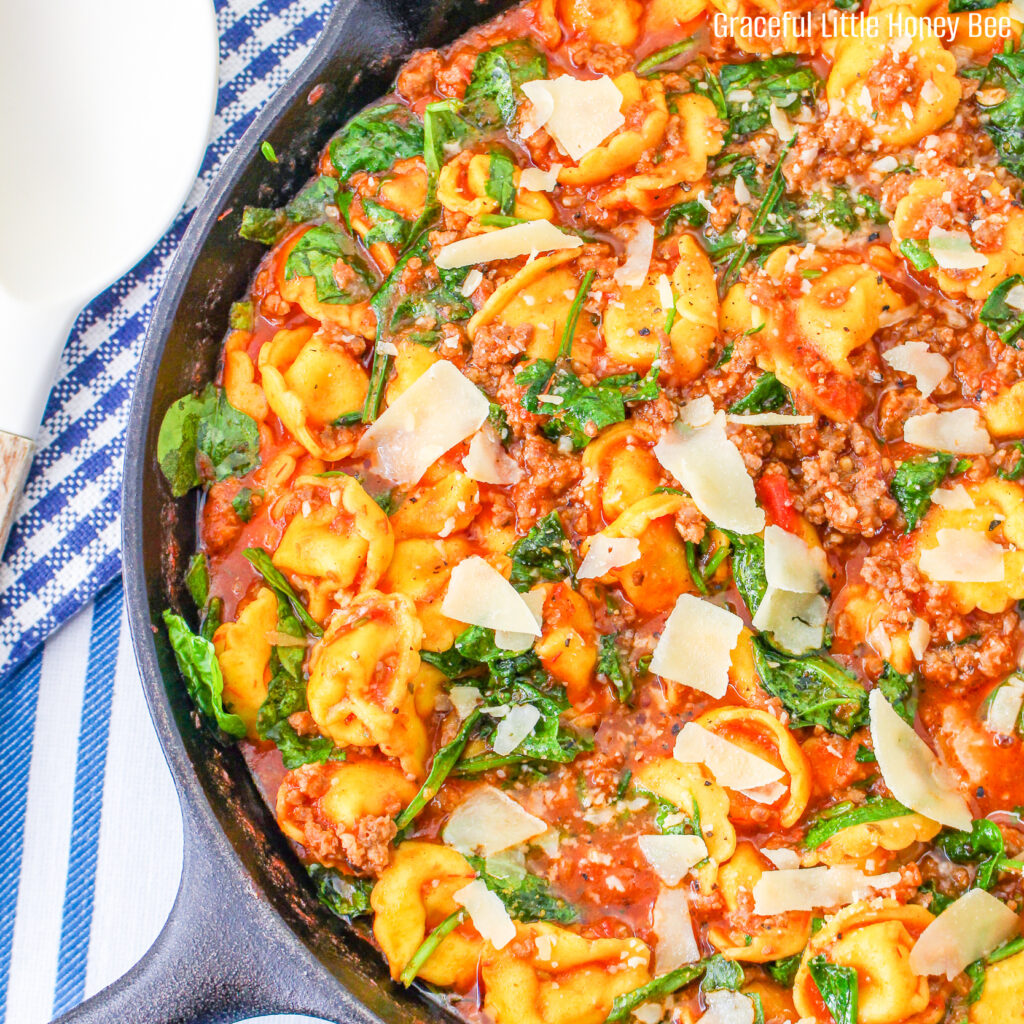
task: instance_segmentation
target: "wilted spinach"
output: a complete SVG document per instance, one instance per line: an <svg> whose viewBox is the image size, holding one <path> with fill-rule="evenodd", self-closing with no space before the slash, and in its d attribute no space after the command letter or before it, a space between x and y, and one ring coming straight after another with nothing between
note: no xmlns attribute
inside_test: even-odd
<svg viewBox="0 0 1024 1024"><path fill-rule="evenodd" d="M344 229L332 222L312 228L304 233L291 250L285 264L285 280L300 277L313 277L317 301L326 304L350 304L367 300L371 295L377 281L368 264L357 254L354 241ZM339 260L348 270L340 284L335 270Z"/></svg>
<svg viewBox="0 0 1024 1024"><path fill-rule="evenodd" d="M389 169L398 160L420 155L423 150L423 127L418 118L405 107L395 103L381 105L360 113L345 125L329 144L330 158L342 183L358 170L373 173Z"/></svg>
<svg viewBox="0 0 1024 1024"><path fill-rule="evenodd" d="M541 519L522 537L513 544L508 553L512 563L510 581L517 590L527 591L537 582L561 580L571 578L575 570L575 559L572 546L566 535L557 511L552 511Z"/></svg>

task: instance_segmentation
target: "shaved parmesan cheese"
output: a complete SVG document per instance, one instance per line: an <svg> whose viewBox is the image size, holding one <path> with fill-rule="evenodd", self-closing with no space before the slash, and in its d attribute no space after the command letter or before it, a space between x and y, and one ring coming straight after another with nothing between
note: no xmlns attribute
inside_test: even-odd
<svg viewBox="0 0 1024 1024"><path fill-rule="evenodd" d="M687 402L679 409L679 423L691 427L698 427L710 424L715 415L715 411L712 399L705 395Z"/></svg>
<svg viewBox="0 0 1024 1024"><path fill-rule="evenodd" d="M787 848L778 848L776 849L762 849L761 851L772 863L777 869L795 869L799 867L800 863L799 857L795 851Z"/></svg>
<svg viewBox="0 0 1024 1024"><path fill-rule="evenodd" d="M742 795L755 802L767 805L774 804L788 791L788 787L778 782L773 782L761 786L739 790Z"/></svg>
<svg viewBox="0 0 1024 1024"><path fill-rule="evenodd" d="M499 896L488 888L482 879L475 879L467 885L453 892L452 899L459 905L466 909L473 925L485 941L490 942L493 947L500 950L515 938L516 934L515 926Z"/></svg>
<svg viewBox="0 0 1024 1024"><path fill-rule="evenodd" d="M828 602L818 594L805 594L788 591L769 586L753 619L753 624L759 631L771 633L775 645L792 654L799 654L821 647L828 613Z"/></svg>
<svg viewBox="0 0 1024 1024"><path fill-rule="evenodd" d="M974 503L963 484L958 484L951 488L938 488L932 493L931 500L936 504L949 510L967 510L975 508Z"/></svg>
<svg viewBox="0 0 1024 1024"><path fill-rule="evenodd" d="M537 168L527 168L522 171L518 187L528 191L549 192L555 188L559 171L562 169L562 165L554 163L547 172Z"/></svg>
<svg viewBox="0 0 1024 1024"><path fill-rule="evenodd" d="M938 546L922 551L919 558L919 566L922 572L936 582L1001 582L1005 576L1003 553L1004 549L977 530L944 528L937 531Z"/></svg>
<svg viewBox="0 0 1024 1024"><path fill-rule="evenodd" d="M1024 311L1024 284L1018 283L1008 290L1004 298L1007 305L1019 311Z"/></svg>
<svg viewBox="0 0 1024 1024"><path fill-rule="evenodd" d="M495 645L504 650L519 653L530 649L533 645L536 635L531 633L505 630L495 630ZM525 593L521 595L523 601L534 617L538 630L542 628L542 615L545 596L543 591L538 590Z"/></svg>
<svg viewBox="0 0 1024 1024"><path fill-rule="evenodd" d="M776 106L775 102L771 102L769 110L769 116L772 125L781 142L789 142L796 133L796 128L790 121L785 111Z"/></svg>
<svg viewBox="0 0 1024 1024"><path fill-rule="evenodd" d="M683 594L678 599L666 622L651 659L650 670L663 677L697 689L714 697L722 697L726 691L732 652L738 641L744 623L734 613L689 594Z"/></svg>
<svg viewBox="0 0 1024 1024"><path fill-rule="evenodd" d="M690 495L702 514L721 528L744 534L759 533L765 526L764 512L756 504L754 487L739 451L725 433L726 418L724 412L716 412L706 425L695 428L677 424L668 430L654 448L654 453L663 467L668 470Z"/></svg>
<svg viewBox="0 0 1024 1024"><path fill-rule="evenodd" d="M540 710L535 706L530 704L513 706L507 716L500 721L496 729L492 745L494 752L500 756L504 756L513 752L533 731L540 718Z"/></svg>
<svg viewBox="0 0 1024 1024"><path fill-rule="evenodd" d="M481 692L477 687L457 685L451 688L448 695L452 705L460 719L464 720L482 700Z"/></svg>
<svg viewBox="0 0 1024 1024"><path fill-rule="evenodd" d="M734 195L737 202L742 205L749 203L752 197L750 190L744 178L740 175L736 175L734 182Z"/></svg>
<svg viewBox="0 0 1024 1024"><path fill-rule="evenodd" d="M542 89L533 90L532 96L529 91L523 91L530 101L532 108L531 113L521 117L519 128L519 134L521 138L528 139L540 129L551 117L554 111L555 105L554 97L548 90Z"/></svg>
<svg viewBox="0 0 1024 1024"><path fill-rule="evenodd" d="M815 417L811 415L793 414L767 412L765 413L741 414L727 413L727 421L739 425L754 426L805 425L814 423Z"/></svg>
<svg viewBox="0 0 1024 1024"><path fill-rule="evenodd" d="M627 565L637 560L640 556L639 540L635 538L608 537L599 533L590 538L589 546L582 563L576 573L577 579L586 579L599 578L607 574L610 570Z"/></svg>
<svg viewBox="0 0 1024 1024"><path fill-rule="evenodd" d="M534 253L577 248L583 244L583 240L578 236L565 233L547 220L535 220L458 240L442 247L435 262L439 269L449 269L501 260L505 260Z"/></svg>
<svg viewBox="0 0 1024 1024"><path fill-rule="evenodd" d="M950 904L944 912L924 930L911 950L909 960L910 970L919 975L944 974L950 981L962 972L967 965L987 955L998 946L1017 935L1020 924L1017 915L998 899L981 888L973 888Z"/></svg>
<svg viewBox="0 0 1024 1024"><path fill-rule="evenodd" d="M508 456L493 428L486 424L472 437L468 453L463 460L463 465L470 478L479 482L501 485L513 484L521 479L523 472L520 466Z"/></svg>
<svg viewBox="0 0 1024 1024"><path fill-rule="evenodd" d="M607 75L594 80L580 80L566 74L555 79L525 82L521 86L523 92L532 102L538 115L536 128L545 127L560 150L568 155L577 163L626 122L620 109L624 102L623 94Z"/></svg>
<svg viewBox="0 0 1024 1024"><path fill-rule="evenodd" d="M904 441L919 447L959 454L990 454L993 450L990 437L977 410L962 408L947 412L927 413L909 417L904 425Z"/></svg>
<svg viewBox="0 0 1024 1024"><path fill-rule="evenodd" d="M764 558L766 579L770 586L799 593L819 593L826 583L827 563L824 551L810 546L798 536L775 525L768 525L764 532Z"/></svg>
<svg viewBox="0 0 1024 1024"><path fill-rule="evenodd" d="M639 218L632 222L633 230L626 244L626 258L623 264L614 271L613 278L621 287L638 288L643 284L649 271L655 235L653 224L645 218Z"/></svg>
<svg viewBox="0 0 1024 1024"><path fill-rule="evenodd" d="M465 855L478 854L486 857L522 843L547 831L546 823L528 812L504 792L492 786L485 785L473 790L452 812L442 831L442 841Z"/></svg>
<svg viewBox="0 0 1024 1024"><path fill-rule="evenodd" d="M897 371L909 374L915 377L918 389L923 397L928 397L951 370L951 366L947 359L940 354L931 352L925 342L908 342L891 348L883 354L882 358Z"/></svg>
<svg viewBox="0 0 1024 1024"><path fill-rule="evenodd" d="M754 789L782 779L784 775L783 771L762 758L723 738L694 722L687 722L677 736L673 754L676 760L686 764L703 763L721 786L740 791Z"/></svg>
<svg viewBox="0 0 1024 1024"><path fill-rule="evenodd" d="M887 660L891 659L892 653L892 643L885 629L885 624L879 621L866 635L866 639L872 647L883 659Z"/></svg>
<svg viewBox="0 0 1024 1024"><path fill-rule="evenodd" d="M449 361L442 359L431 365L365 432L359 446L360 453L372 453L378 465L378 473L393 484L416 484L428 468L450 449L478 430L488 415L489 405L487 398Z"/></svg>
<svg viewBox="0 0 1024 1024"><path fill-rule="evenodd" d="M894 710L878 688L869 695L870 723L873 749L884 781L895 798L911 809L942 824L964 831L970 831L972 820L971 812L960 794L946 777L935 755L913 729Z"/></svg>
<svg viewBox="0 0 1024 1024"><path fill-rule="evenodd" d="M908 640L911 651L916 660L920 661L923 657L931 639L931 631L927 622L919 617L915 617L908 635Z"/></svg>
<svg viewBox="0 0 1024 1024"><path fill-rule="evenodd" d="M665 1015L665 1008L661 1003L655 1002L649 1002L640 1005L633 1010L632 1017L642 1024L659 1024Z"/></svg>
<svg viewBox="0 0 1024 1024"><path fill-rule="evenodd" d="M754 1024L755 1018L754 1002L744 993L727 990L718 990L706 993L704 997L707 1008L706 1012L698 1019L697 1024Z"/></svg>
<svg viewBox="0 0 1024 1024"><path fill-rule="evenodd" d="M461 294L466 298L470 297L483 281L483 275L478 268L472 268L467 274L461 289Z"/></svg>
<svg viewBox="0 0 1024 1024"><path fill-rule="evenodd" d="M970 236L966 231L948 231L934 225L929 230L928 240L929 250L941 269L964 270L981 269L987 265L987 257L973 249Z"/></svg>
<svg viewBox="0 0 1024 1024"><path fill-rule="evenodd" d="M669 972L685 964L692 963L700 959L700 949L694 936L687 897L684 889L662 888L654 904L652 919L653 930L657 938L655 953L656 967L658 974Z"/></svg>
<svg viewBox="0 0 1024 1024"><path fill-rule="evenodd" d="M822 867L786 869L764 872L753 888L755 914L769 916L791 912L844 906L869 895L873 890L888 888L899 883L902 875L897 871L870 876L851 866Z"/></svg>
<svg viewBox="0 0 1024 1024"><path fill-rule="evenodd" d="M441 609L443 614L467 624L540 636L541 632L533 613L520 595L502 575L479 556L470 556L456 565L452 571Z"/></svg>
<svg viewBox="0 0 1024 1024"><path fill-rule="evenodd" d="M995 688L989 698L986 719L986 727L996 735L1007 736L1015 736L1020 721L1021 711L1024 706L1024 680L1018 675L1012 675L1006 681Z"/></svg>
<svg viewBox="0 0 1024 1024"><path fill-rule="evenodd" d="M667 885L676 886L694 866L709 855L705 841L696 835L640 835L637 840L639 848L660 879Z"/></svg>

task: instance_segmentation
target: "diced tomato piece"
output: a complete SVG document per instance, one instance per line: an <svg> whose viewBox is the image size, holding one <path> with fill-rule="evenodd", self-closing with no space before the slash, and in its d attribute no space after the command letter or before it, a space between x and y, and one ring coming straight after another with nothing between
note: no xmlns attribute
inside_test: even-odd
<svg viewBox="0 0 1024 1024"><path fill-rule="evenodd" d="M787 479L782 473L768 473L761 477L755 485L756 492L766 512L768 522L790 532L794 532L796 528L796 513Z"/></svg>

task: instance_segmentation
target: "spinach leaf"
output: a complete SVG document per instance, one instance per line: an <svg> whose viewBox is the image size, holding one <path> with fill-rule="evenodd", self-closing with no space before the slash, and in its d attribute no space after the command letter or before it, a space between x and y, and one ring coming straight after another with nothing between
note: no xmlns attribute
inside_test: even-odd
<svg viewBox="0 0 1024 1024"><path fill-rule="evenodd" d="M259 490L255 491L247 487L241 487L230 503L238 517L243 523L249 523L259 503L254 505L253 499L262 497L263 491Z"/></svg>
<svg viewBox="0 0 1024 1024"><path fill-rule="evenodd" d="M488 179L485 188L486 194L498 203L500 213L506 215L512 213L515 205L516 189L514 178L515 164L505 151L495 149L490 152Z"/></svg>
<svg viewBox="0 0 1024 1024"><path fill-rule="evenodd" d="M476 668L476 664L463 656L454 645L444 652L435 652L424 650L420 650L420 657L422 661L438 669L450 680L459 679Z"/></svg>
<svg viewBox="0 0 1024 1024"><path fill-rule="evenodd" d="M358 171L373 173L389 169L396 161L419 155L423 150L423 128L419 120L411 111L396 103L381 105L360 113L345 125L329 144L329 156L342 182Z"/></svg>
<svg viewBox="0 0 1024 1024"><path fill-rule="evenodd" d="M174 496L181 497L194 487L231 476L241 476L259 466L259 429L254 419L230 405L223 390L211 383L197 394L186 395L170 406L164 416L158 436L157 453L158 462Z"/></svg>
<svg viewBox="0 0 1024 1024"><path fill-rule="evenodd" d="M202 613L208 603L210 582L208 559L203 552L195 552L190 560L184 579L186 586L198 612Z"/></svg>
<svg viewBox="0 0 1024 1024"><path fill-rule="evenodd" d="M635 72L638 76L646 76L668 62L688 51L694 49L696 42L696 37L689 37L665 47L649 55L637 64Z"/></svg>
<svg viewBox="0 0 1024 1024"><path fill-rule="evenodd" d="M287 228L288 224L286 215L283 209L272 209L249 206L243 208L242 221L238 231L239 236L247 240L256 242L268 246L274 246Z"/></svg>
<svg viewBox="0 0 1024 1024"><path fill-rule="evenodd" d="M232 303L229 312L229 328L233 330L250 331L254 328L254 313L252 301L245 300Z"/></svg>
<svg viewBox="0 0 1024 1024"><path fill-rule="evenodd" d="M1000 103L981 108L984 118L984 126L998 152L1000 163L1018 177L1024 177L1024 132L1020 129L1024 121L1024 55L1021 51L1006 50L993 56L985 69L983 83L984 87L997 87L1005 90L1006 96Z"/></svg>
<svg viewBox="0 0 1024 1024"><path fill-rule="evenodd" d="M847 189L841 186L834 186L831 195L827 196L823 193L813 193L801 214L807 219L842 230L846 234L853 234L860 228L863 218L877 224L885 223L886 219L882 213L877 200L868 195L853 194Z"/></svg>
<svg viewBox="0 0 1024 1024"><path fill-rule="evenodd" d="M910 533L918 524L930 507L932 493L946 478L953 463L953 456L947 453L938 452L928 456L921 456L905 460L898 468L889 488L900 507L906 521L905 533Z"/></svg>
<svg viewBox="0 0 1024 1024"><path fill-rule="evenodd" d="M401 249L407 244L411 223L395 211L386 206L371 199L362 199L363 208L372 226L362 241L368 246L379 243L389 243Z"/></svg>
<svg viewBox="0 0 1024 1024"><path fill-rule="evenodd" d="M839 966L830 962L821 954L808 961L808 969L835 1024L857 1024L859 988L857 971L852 968Z"/></svg>
<svg viewBox="0 0 1024 1024"><path fill-rule="evenodd" d="M802 953L796 953L787 957L764 964L765 968L772 978L785 988L792 988L802 957Z"/></svg>
<svg viewBox="0 0 1024 1024"><path fill-rule="evenodd" d="M618 996L613 1001L612 1008L605 1020L604 1024L615 1024L628 1020L633 1010L644 1003L661 1000L701 977L705 968L705 960L685 965L658 977L638 988Z"/></svg>
<svg viewBox="0 0 1024 1024"><path fill-rule="evenodd" d="M972 982L967 998L968 1005L975 1003L983 994L986 978L987 968L995 963L1021 952L1024 948L1024 936L1009 940L998 947L985 957L970 964L965 968L965 972Z"/></svg>
<svg viewBox="0 0 1024 1024"><path fill-rule="evenodd" d="M997 476L1002 479L1013 481L1019 480L1024 474L1024 442L1016 441L1010 450L1016 449L1018 456L1013 465L1007 469L1001 467L997 469Z"/></svg>
<svg viewBox="0 0 1024 1024"><path fill-rule="evenodd" d="M571 578L575 570L575 560L572 546L566 535L557 511L552 511L537 522L527 533L513 544L508 553L512 563L510 582L520 593L529 590L535 583L543 581L556 581Z"/></svg>
<svg viewBox="0 0 1024 1024"><path fill-rule="evenodd" d="M329 175L320 175L309 183L284 206L284 213L289 221L296 223L315 220L326 216L326 206L339 206L339 195L340 183L338 179Z"/></svg>
<svg viewBox="0 0 1024 1024"><path fill-rule="evenodd" d="M370 896L374 883L373 879L348 876L319 864L314 863L307 865L307 871L315 887L318 900L338 916L345 919L371 913Z"/></svg>
<svg viewBox="0 0 1024 1024"><path fill-rule="evenodd" d="M782 55L763 60L723 66L719 74L719 81L725 97L730 136L746 135L766 127L770 120L771 104L791 115L798 114L801 106L814 104L820 81L811 67L801 65L796 55Z"/></svg>
<svg viewBox="0 0 1024 1024"><path fill-rule="evenodd" d="M1008 303L1007 298L1010 292L1019 286L1024 286L1024 278L1018 273L1000 283L987 298L980 311L980 320L1006 344L1014 348L1019 347L1018 343L1024 335L1024 311Z"/></svg>
<svg viewBox="0 0 1024 1024"><path fill-rule="evenodd" d="M1001 832L996 824L986 819L975 819L970 832L944 828L933 842L954 863L976 865L976 873L970 888L990 889L1005 860L1005 844Z"/></svg>
<svg viewBox="0 0 1024 1024"><path fill-rule="evenodd" d="M989 9L998 5L1002 0L949 0L948 9L951 14L958 13L979 11Z"/></svg>
<svg viewBox="0 0 1024 1024"><path fill-rule="evenodd" d="M658 235L663 238L671 234L677 224L682 223L691 227L703 227L707 223L708 215L707 209L698 202L694 200L675 204L668 209Z"/></svg>
<svg viewBox="0 0 1024 1024"><path fill-rule="evenodd" d="M884 797L870 797L863 805L855 805L847 800L821 811L810 825L803 841L804 847L809 850L816 849L841 831L859 825L908 815L914 812L895 799Z"/></svg>
<svg viewBox="0 0 1024 1024"><path fill-rule="evenodd" d="M313 277L317 301L327 304L352 304L370 298L375 281L374 275L367 264L357 255L354 241L340 226L324 223L305 232L292 249L285 264L285 278L289 280L298 277ZM348 269L341 284L335 270L339 262Z"/></svg>
<svg viewBox="0 0 1024 1024"><path fill-rule="evenodd" d="M495 431L502 443L506 445L513 435L509 425L506 411L497 403L489 402L488 422Z"/></svg>
<svg viewBox="0 0 1024 1024"><path fill-rule="evenodd" d="M467 911L460 907L451 913L430 932L416 949L401 972L398 980L407 988L413 984L420 969L433 954L443 940L467 918Z"/></svg>
<svg viewBox="0 0 1024 1024"><path fill-rule="evenodd" d="M445 323L461 321L472 316L474 311L473 303L461 293L461 288L470 268L465 267L451 270L433 268L438 276L438 284L408 293L396 306L390 320L390 329L394 331L414 322L431 321L437 329Z"/></svg>
<svg viewBox="0 0 1024 1024"><path fill-rule="evenodd" d="M422 811L433 798L458 761L481 714L480 709L476 708L467 717L454 738L435 752L429 773L412 801L395 819L396 825L400 831L406 828Z"/></svg>
<svg viewBox="0 0 1024 1024"><path fill-rule="evenodd" d="M580 918L575 908L563 899L552 894L549 884L541 878L526 871L516 878L510 874L501 876L488 870L488 862L483 858L473 856L466 858L490 890L498 895L512 919L524 922L544 921L563 924L573 923Z"/></svg>
<svg viewBox="0 0 1024 1024"><path fill-rule="evenodd" d="M736 414L776 411L788 403L793 402L789 391L772 372L765 372L757 380L749 393L729 407L729 412Z"/></svg>
<svg viewBox="0 0 1024 1024"><path fill-rule="evenodd" d="M899 245L899 250L915 270L921 271L937 267L937 262L931 253L927 240L909 239L903 239Z"/></svg>
<svg viewBox="0 0 1024 1024"><path fill-rule="evenodd" d="M607 377L588 387L572 371L549 360L538 359L517 375L514 381L526 389L520 404L530 412L547 417L540 430L550 441L568 436L575 451L581 450L606 427L626 420L626 403L655 399L659 392L657 383L658 363L641 380L635 372ZM558 404L553 404L544 398L556 400Z"/></svg>
<svg viewBox="0 0 1024 1024"><path fill-rule="evenodd" d="M294 614L308 632L318 637L323 636L323 629L310 614L293 588L286 578L273 564L270 554L261 548L246 548L243 553L246 558L260 574L271 589L281 598L288 602Z"/></svg>
<svg viewBox="0 0 1024 1024"><path fill-rule="evenodd" d="M596 669L599 677L603 676L612 686L620 703L628 703L633 693L633 680L626 661L618 647L618 634L602 635L599 639L599 654Z"/></svg>
<svg viewBox="0 0 1024 1024"><path fill-rule="evenodd" d="M734 583L751 616L755 615L767 590L767 583L764 560L764 541L759 535L741 535L728 531L724 531L728 537L731 549L730 564Z"/></svg>
<svg viewBox="0 0 1024 1024"><path fill-rule="evenodd" d="M429 104L424 111L424 158L428 175L428 192L432 194L435 189L438 176L445 159L447 145L464 141L473 133L473 127L460 115L465 108L459 100L450 99Z"/></svg>
<svg viewBox="0 0 1024 1024"><path fill-rule="evenodd" d="M717 952L705 961L705 973L700 986L702 992L709 992L723 990L738 991L744 983L744 974L742 966L737 962Z"/></svg>
<svg viewBox="0 0 1024 1024"><path fill-rule="evenodd" d="M477 58L464 99L466 117L480 128L491 129L511 125L515 119L520 88L524 82L547 77L547 60L527 38L508 41L481 53Z"/></svg>
<svg viewBox="0 0 1024 1024"><path fill-rule="evenodd" d="M780 700L790 716L790 725L796 727L819 725L833 733L848 739L856 729L866 724L868 719L867 693L857 680L834 661L822 655L796 657L783 654L773 649L760 637L755 637L752 642L755 667L765 690Z"/></svg>
<svg viewBox="0 0 1024 1024"><path fill-rule="evenodd" d="M916 685L917 681L915 675L904 675L896 671L889 662L884 662L883 670L877 684L882 693L897 712L909 725L913 726L917 703Z"/></svg>
<svg viewBox="0 0 1024 1024"><path fill-rule="evenodd" d="M242 719L224 709L223 698L224 681L212 642L204 637L192 633L184 619L168 610L164 610L163 618L178 667L185 680L188 693L199 711L225 733L236 738L242 738L246 732Z"/></svg>

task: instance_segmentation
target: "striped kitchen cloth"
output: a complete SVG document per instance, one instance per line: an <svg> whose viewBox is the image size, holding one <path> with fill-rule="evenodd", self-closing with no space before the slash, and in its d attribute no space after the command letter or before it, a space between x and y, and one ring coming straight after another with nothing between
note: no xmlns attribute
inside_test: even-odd
<svg viewBox="0 0 1024 1024"><path fill-rule="evenodd" d="M44 1024L121 976L141 957L158 933L172 905L181 871L181 822L176 796L148 714L129 637L120 581L115 581L30 656L0 690L0 945L0 1024ZM297 1024L310 1018L274 1017L275 1024Z"/></svg>
<svg viewBox="0 0 1024 1024"><path fill-rule="evenodd" d="M39 436L40 443L0 572L0 685L41 642L120 573L120 486L124 436L133 381L148 321L170 262L192 214L219 167L261 107L297 67L322 28L332 0L215 0L220 38L219 90L211 140L196 184L172 227L138 266L91 303L77 319L64 353Z"/></svg>

